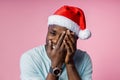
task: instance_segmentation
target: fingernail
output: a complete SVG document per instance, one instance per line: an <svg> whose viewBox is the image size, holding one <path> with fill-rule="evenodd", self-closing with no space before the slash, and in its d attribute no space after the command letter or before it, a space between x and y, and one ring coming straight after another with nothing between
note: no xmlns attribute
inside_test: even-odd
<svg viewBox="0 0 120 80"><path fill-rule="evenodd" d="M70 34L70 30L68 30L68 34Z"/></svg>
<svg viewBox="0 0 120 80"><path fill-rule="evenodd" d="M54 50L56 46L52 46L53 48Z"/></svg>
<svg viewBox="0 0 120 80"><path fill-rule="evenodd" d="M67 41L63 40L64 43Z"/></svg>
<svg viewBox="0 0 120 80"><path fill-rule="evenodd" d="M49 43L51 43L51 40L49 40Z"/></svg>
<svg viewBox="0 0 120 80"><path fill-rule="evenodd" d="M65 33L65 31L62 32Z"/></svg>

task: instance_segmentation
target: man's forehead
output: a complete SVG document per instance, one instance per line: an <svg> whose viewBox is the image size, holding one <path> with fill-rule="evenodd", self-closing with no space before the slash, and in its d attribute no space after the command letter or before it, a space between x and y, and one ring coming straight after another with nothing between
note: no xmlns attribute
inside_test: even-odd
<svg viewBox="0 0 120 80"><path fill-rule="evenodd" d="M52 30L50 29L57 30L62 30L60 31L64 30L63 31L69 30L65 27L56 25L49 25L49 29Z"/></svg>

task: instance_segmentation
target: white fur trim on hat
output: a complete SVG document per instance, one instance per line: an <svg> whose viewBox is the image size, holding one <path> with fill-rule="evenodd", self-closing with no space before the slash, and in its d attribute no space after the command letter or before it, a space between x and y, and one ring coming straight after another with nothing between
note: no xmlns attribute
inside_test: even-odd
<svg viewBox="0 0 120 80"><path fill-rule="evenodd" d="M52 15L48 17L48 25L52 25L53 24L58 25L64 27L65 27L70 30L76 33L77 36L79 33L79 29L80 31L79 26L79 25L70 19L63 16L57 15Z"/></svg>
<svg viewBox="0 0 120 80"><path fill-rule="evenodd" d="M76 36L77 34L79 38L83 40L88 39L90 36L91 38L91 33L88 29L82 30L81 31L79 25L70 19L63 16L57 15L52 15L48 17L48 25L54 25L52 24L58 25L64 27L65 27L70 30L76 33Z"/></svg>
<svg viewBox="0 0 120 80"><path fill-rule="evenodd" d="M78 37L83 40L87 39L91 37L91 32L87 29L83 30L80 30Z"/></svg>

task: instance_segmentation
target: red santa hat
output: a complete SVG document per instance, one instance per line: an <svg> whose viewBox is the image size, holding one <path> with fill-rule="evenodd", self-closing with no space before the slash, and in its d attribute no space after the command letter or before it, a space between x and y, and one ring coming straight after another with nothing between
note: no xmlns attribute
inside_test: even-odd
<svg viewBox="0 0 120 80"><path fill-rule="evenodd" d="M70 30L76 33L76 34L79 38L84 40L90 38L91 34L91 32L87 29L86 28L86 23L84 13L81 9L76 7L70 6L64 6L59 9L52 15L48 17L48 25L53 25L53 24L65 27Z"/></svg>

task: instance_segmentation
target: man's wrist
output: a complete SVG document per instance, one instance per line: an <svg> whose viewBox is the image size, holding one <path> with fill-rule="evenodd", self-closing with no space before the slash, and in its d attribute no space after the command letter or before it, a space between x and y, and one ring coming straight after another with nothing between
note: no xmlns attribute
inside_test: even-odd
<svg viewBox="0 0 120 80"><path fill-rule="evenodd" d="M64 64L69 65L74 65L74 61L72 60L71 60L66 63Z"/></svg>
<svg viewBox="0 0 120 80"><path fill-rule="evenodd" d="M49 72L46 80L58 80L60 78L53 75L53 74Z"/></svg>
<svg viewBox="0 0 120 80"><path fill-rule="evenodd" d="M63 64L64 63L60 63L58 64L54 62L52 62L51 67L54 68L57 66L57 67L61 68Z"/></svg>
<svg viewBox="0 0 120 80"><path fill-rule="evenodd" d="M60 68L56 66L55 68L50 67L49 72L50 73L56 77L59 77L60 76L62 72L62 68Z"/></svg>
<svg viewBox="0 0 120 80"><path fill-rule="evenodd" d="M70 61L70 62L66 64L66 68L72 69L70 68L75 68L75 65L73 60Z"/></svg>

